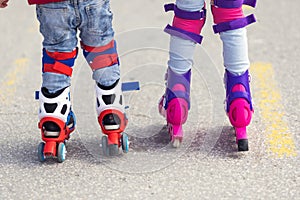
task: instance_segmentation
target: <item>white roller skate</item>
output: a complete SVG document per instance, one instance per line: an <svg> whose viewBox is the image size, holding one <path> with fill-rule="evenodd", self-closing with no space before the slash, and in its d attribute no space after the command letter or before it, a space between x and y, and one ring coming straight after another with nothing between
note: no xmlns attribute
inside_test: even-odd
<svg viewBox="0 0 300 200"><path fill-rule="evenodd" d="M125 113L125 104L124 99L122 93L121 82L118 80L115 84L110 87L103 87L98 84L95 86L96 92L96 108L98 116L98 121L104 135L102 138L102 148L105 156L113 156L119 154L119 149L122 145L123 152L127 153L129 148L128 136L123 132L127 124L128 120Z"/></svg>
<svg viewBox="0 0 300 200"><path fill-rule="evenodd" d="M70 93L69 86L53 94L49 93L46 88L41 88L38 98L40 103L40 108L38 116L40 121L39 120L38 126L41 130L42 139L44 142L39 143L38 152L39 161L43 162L48 157L57 157L59 163L65 161L66 152L65 141L69 139L70 134L74 131L76 122L74 113L72 112L70 98Z"/></svg>

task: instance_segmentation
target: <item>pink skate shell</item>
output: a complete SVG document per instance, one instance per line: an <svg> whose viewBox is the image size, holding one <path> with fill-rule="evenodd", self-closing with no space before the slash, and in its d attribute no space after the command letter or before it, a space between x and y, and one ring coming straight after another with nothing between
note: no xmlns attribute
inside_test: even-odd
<svg viewBox="0 0 300 200"><path fill-rule="evenodd" d="M235 128L236 138L237 143L239 141L237 140L246 139L247 139L247 134L246 127L241 127L243 128Z"/></svg>
<svg viewBox="0 0 300 200"><path fill-rule="evenodd" d="M252 112L249 104L245 99L239 98L235 100L234 100L230 106L230 109L228 114L230 121L233 126L238 128L245 127L249 125L252 117Z"/></svg>
<svg viewBox="0 0 300 200"><path fill-rule="evenodd" d="M233 101L230 106L229 113L228 113L230 121L234 127L239 127L237 128L245 127L249 125L252 118L252 115L253 111L251 111L250 106L250 105L246 100L242 98L238 98ZM236 92L241 91L245 92L246 91L243 85L239 84L237 85L236 85L232 88L232 92Z"/></svg>

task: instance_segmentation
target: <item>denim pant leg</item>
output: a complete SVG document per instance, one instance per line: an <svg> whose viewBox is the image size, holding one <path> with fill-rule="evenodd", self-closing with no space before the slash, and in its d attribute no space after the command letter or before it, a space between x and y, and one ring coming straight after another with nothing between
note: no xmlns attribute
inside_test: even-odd
<svg viewBox="0 0 300 200"><path fill-rule="evenodd" d="M177 73L182 74L188 71L192 67L193 63L193 57L196 45L196 43L189 40L186 40L175 36L171 36L170 43L170 48L168 65L173 71ZM201 10L204 6L205 1L203 0L176 0L176 3L177 7L183 10L192 12Z"/></svg>
<svg viewBox="0 0 300 200"><path fill-rule="evenodd" d="M82 41L85 45L96 47L104 46L114 39L114 31L112 27L112 21L113 15L110 9L110 1L106 0L91 0L86 4L82 3L81 10L82 23L79 27L80 33L80 37ZM105 86L109 86L116 82L120 77L120 68L118 64L101 68L93 71L93 79L100 84Z"/></svg>
<svg viewBox="0 0 300 200"><path fill-rule="evenodd" d="M77 45L76 32L75 24L70 23L74 21L75 15L74 10L71 4L69 4L69 1L65 1L61 2L37 5L36 10L37 17L40 23L40 31L43 36L43 48L50 52L70 52L74 50ZM55 92L63 88L70 86L70 77L65 75L61 74L47 72L42 75L43 80L42 87L46 87L50 92Z"/></svg>

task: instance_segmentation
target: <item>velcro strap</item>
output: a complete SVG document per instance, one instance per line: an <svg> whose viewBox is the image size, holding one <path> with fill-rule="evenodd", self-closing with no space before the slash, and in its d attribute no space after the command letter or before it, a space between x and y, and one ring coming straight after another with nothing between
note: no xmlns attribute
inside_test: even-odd
<svg viewBox="0 0 300 200"><path fill-rule="evenodd" d="M166 90L167 100L164 106L165 110L166 109L168 108L168 104L172 99L177 98L181 98L185 99L188 103L188 109L190 109L190 103L189 94L183 91L173 91L168 88Z"/></svg>
<svg viewBox="0 0 300 200"><path fill-rule="evenodd" d="M86 45L82 42L81 41L81 46L85 51L90 52L98 53L99 52L103 52L107 50L115 47L115 40L113 40L106 45L99 47L94 47Z"/></svg>
<svg viewBox="0 0 300 200"><path fill-rule="evenodd" d="M252 23L256 22L256 20L253 14L250 15L246 17L230 21L221 23L218 24L213 26L214 33L218 33L230 30L234 30L237 29L242 28Z"/></svg>
<svg viewBox="0 0 300 200"><path fill-rule="evenodd" d="M242 7L243 4L248 5L254 8L256 5L256 0L214 0L213 3L213 5L221 8L237 8Z"/></svg>
<svg viewBox="0 0 300 200"><path fill-rule="evenodd" d="M201 44L203 37L201 35L186 31L179 28L174 27L168 24L164 30L167 33L171 35L179 37L183 39L190 40L197 43Z"/></svg>
<svg viewBox="0 0 300 200"><path fill-rule="evenodd" d="M50 52L46 50L47 55L53 59L58 60L65 60L69 59L76 58L78 50L77 48L71 52Z"/></svg>
<svg viewBox="0 0 300 200"><path fill-rule="evenodd" d="M44 64L43 68L44 72L50 72L55 73L64 74L68 76L71 76L72 74L73 69L70 67L60 62L56 61L54 62L56 63L52 64L44 63Z"/></svg>
<svg viewBox="0 0 300 200"><path fill-rule="evenodd" d="M182 18L183 19L198 20L204 18L205 18L206 14L206 10L204 7L202 11L196 11L192 12L186 11L183 10L178 8L175 4L171 3L172 4L168 4L164 5L165 11L165 12L174 11L176 17Z"/></svg>
<svg viewBox="0 0 300 200"><path fill-rule="evenodd" d="M228 113L229 111L230 106L229 106L235 99L242 98L246 100L250 105L250 109L253 110L252 104L251 101L251 97L249 93L248 92L244 92L238 91L240 92L232 92L229 96L227 100L227 107L226 109Z"/></svg>
<svg viewBox="0 0 300 200"><path fill-rule="evenodd" d="M101 68L108 67L113 65L118 64L118 54L106 54L102 55L99 55L93 59L93 60L89 62L89 64L93 71Z"/></svg>

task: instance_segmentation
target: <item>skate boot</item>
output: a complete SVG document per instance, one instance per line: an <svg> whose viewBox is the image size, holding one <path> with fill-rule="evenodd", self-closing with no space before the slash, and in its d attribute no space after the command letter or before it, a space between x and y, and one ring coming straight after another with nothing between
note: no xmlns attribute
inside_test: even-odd
<svg viewBox="0 0 300 200"><path fill-rule="evenodd" d="M98 116L98 121L102 131L104 135L102 138L102 147L104 155L109 156L119 155L119 148L122 146L123 152L128 153L129 146L128 137L126 133L123 133L127 124L128 120L125 113L125 104L124 99L122 94L121 83L119 79L116 83L109 87L102 86L99 84L95 85L96 91L96 108Z"/></svg>
<svg viewBox="0 0 300 200"><path fill-rule="evenodd" d="M238 151L248 151L248 143L246 127L250 124L252 116L253 110L249 83L250 81L248 70L243 74L239 76L235 76L226 69L225 75L226 93L226 111L230 121L233 126L235 130L236 137L236 141L238 146Z"/></svg>
<svg viewBox="0 0 300 200"><path fill-rule="evenodd" d="M165 117L167 121L168 130L170 137L171 145L176 148L180 146L183 138L183 132L182 125L186 122L188 115L188 111L190 107L190 88L191 70L183 74L178 74L174 72L169 68L166 75L166 89L165 93L162 97L159 102L158 108L161 115Z"/></svg>
<svg viewBox="0 0 300 200"><path fill-rule="evenodd" d="M66 152L65 141L69 139L70 134L74 131L76 122L74 113L72 112L70 98L70 92L69 87L60 90L53 94L49 93L47 89L43 87L39 93L39 97L38 97L40 104L39 116L39 120L38 127L40 128L43 142L40 143L38 149L38 157L41 162L45 161L49 157L56 157L59 163L65 161Z"/></svg>

